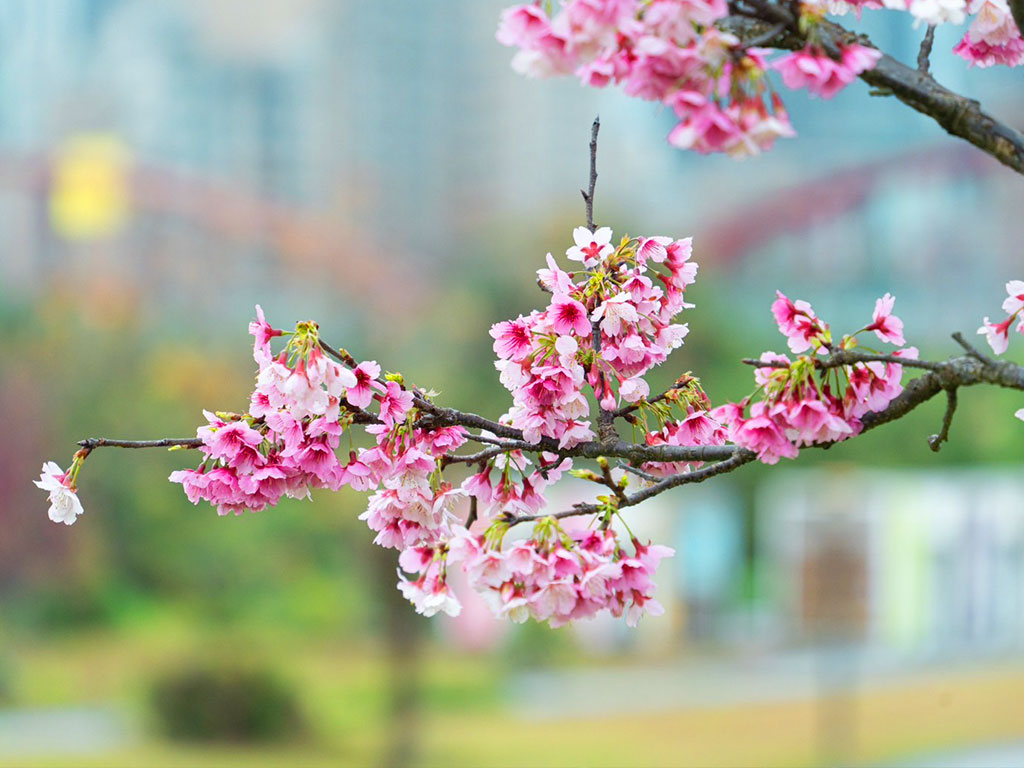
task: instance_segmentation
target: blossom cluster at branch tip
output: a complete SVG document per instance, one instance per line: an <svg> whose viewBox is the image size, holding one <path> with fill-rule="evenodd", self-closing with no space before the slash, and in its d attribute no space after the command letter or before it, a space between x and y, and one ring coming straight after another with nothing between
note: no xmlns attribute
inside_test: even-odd
<svg viewBox="0 0 1024 768"><path fill-rule="evenodd" d="M612 243L612 230L604 226L592 231L581 226L573 232L574 245L567 249L566 258L582 263L583 271L566 272L548 254L547 267L538 271L539 282L553 296L547 309L494 325L491 330L501 383L513 394L513 405L502 420L522 431L525 440L536 443L545 437L556 439L560 448L570 447L594 438L584 386L588 386L602 410L611 411L623 402L635 402L649 395L649 387L642 377L683 343L689 326L672 322L681 311L690 306L685 300L685 290L696 278L697 265L691 261L691 241L660 236L622 239L617 245Z"/></svg>
<svg viewBox="0 0 1024 768"><path fill-rule="evenodd" d="M372 491L367 510L360 516L376 534L376 544L399 549L445 539L455 518L453 508L465 493L440 480L439 460L465 443L465 430L457 425L428 430L415 428L407 422L414 411L414 394L403 386L400 376L381 377L381 367L374 361L352 362L352 370L329 358L321 347L316 323L299 323L291 334L269 327L259 306L256 320L249 327L254 339L254 357L259 367L247 414L206 413L207 425L197 429L205 459L199 469L174 472L170 480L182 483L191 502L204 500L216 505L219 514L258 511L274 505L284 496L307 499L313 487L337 490L346 485L362 491ZM349 451L344 460L337 455L342 433L358 419L374 439L375 447ZM276 356L271 349L271 339L288 335L286 347ZM376 415L367 409L376 402Z"/></svg>
<svg viewBox="0 0 1024 768"><path fill-rule="evenodd" d="M730 13L726 0L563 0L544 4L539 2L511 6L502 13L496 37L501 44L519 49L512 60L513 70L531 77L574 75L583 85L600 88L616 84L629 96L661 103L672 109L679 121L667 138L671 145L703 153L722 152L739 158L770 149L776 139L795 136L783 103L767 78L767 69L778 70L787 88L802 89L826 99L835 95L862 73L875 67L882 54L876 49L854 43L839 44L834 56L823 50L817 28L825 14L886 8L907 11L920 24L962 23L969 12L976 18L954 51L975 66L1018 65L1024 61L1024 44L1005 0L963 0L807 0L799 4L799 25L808 45L768 63L769 49L745 46L738 37L715 26Z"/></svg>
<svg viewBox="0 0 1024 768"><path fill-rule="evenodd" d="M858 348L860 333L873 332L879 340L900 347L890 354L897 358L916 359L918 353L915 347L904 347L903 322L892 314L894 299L889 293L877 300L871 323L853 335L834 342L830 326L818 317L809 303L777 293L772 312L792 354L810 353L791 361L788 356L767 352L760 358L767 366L756 369L755 378L761 398L751 396L738 403L730 403L711 410L711 416L726 427L729 441L755 452L763 463L774 464L781 458L796 458L800 447L841 441L861 433L863 414L883 410L902 390L902 364L891 361L872 361L826 367L819 366L822 356Z"/></svg>

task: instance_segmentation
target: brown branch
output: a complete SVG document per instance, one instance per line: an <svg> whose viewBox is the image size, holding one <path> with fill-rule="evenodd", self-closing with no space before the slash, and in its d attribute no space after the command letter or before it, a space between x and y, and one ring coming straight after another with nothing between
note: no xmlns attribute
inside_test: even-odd
<svg viewBox="0 0 1024 768"><path fill-rule="evenodd" d="M138 449L147 448L165 448L176 447L190 449L197 449L203 444L201 438L165 438L154 440L122 440L103 438L87 438L76 443L88 451L101 447L113 447Z"/></svg>
<svg viewBox="0 0 1024 768"><path fill-rule="evenodd" d="M918 71L925 75L929 75L930 57L934 41L935 25L928 25L925 35L921 43L917 59L917 65Z"/></svg>
<svg viewBox="0 0 1024 768"><path fill-rule="evenodd" d="M743 41L743 47L746 48L758 47L771 42L777 37L787 30L787 23L780 21L763 33Z"/></svg>
<svg viewBox="0 0 1024 768"><path fill-rule="evenodd" d="M442 463L479 463L495 456L515 450L552 453L561 458L581 457L597 460L604 474L598 480L614 492L618 509L634 506L677 486L701 482L753 462L757 457L755 452L735 445L699 446L650 445L613 441L590 441L562 449L557 441L547 436L535 444L525 440L522 431L476 415L438 406L420 397L424 414L416 426L427 428L456 425L490 431L494 436L468 434L467 438L492 446L473 454L446 457ZM892 362L924 369L924 374L910 381L883 411L866 413L861 419L863 433L900 418L943 391L947 393L947 406L939 434L929 437L929 444L934 451L947 440L956 406L958 388L985 384L1024 391L1024 367L1007 361L997 362L983 355L958 333L953 336L969 355L938 362L911 360L899 357L847 350L816 361L825 367L869 361ZM200 438L169 438L141 441L89 438L78 443L86 454L99 447L144 448L165 447L198 448L203 444ZM653 483L649 486L630 495L612 478L606 457L618 459L625 463L624 469ZM582 503L553 515L540 514L520 516L505 514L500 518L511 525L551 516L558 518L602 512L604 508L594 504ZM714 462L700 468L659 479L637 468L645 463L675 463ZM806 447L827 448L836 443L825 443ZM751 365L762 365L761 361L747 360Z"/></svg>
<svg viewBox="0 0 1024 768"><path fill-rule="evenodd" d="M736 449L731 457L719 462L688 472L669 476L650 487L630 495L618 494L618 510L637 505L672 488L682 485L702 482L712 477L732 471L756 459L756 453L745 449ZM518 515L506 514L500 518L511 526L519 523L533 521L547 517L562 518L581 515L601 513L602 508L594 504L581 503L574 505L572 509L552 514L541 513L529 515Z"/></svg>
<svg viewBox="0 0 1024 768"><path fill-rule="evenodd" d="M840 350L826 357L818 357L812 358L817 369L827 369L869 362L881 362L899 364L907 367L933 371L940 370L945 363L922 360L884 353L868 353L855 350ZM779 361L766 361L750 358L744 358L740 361L747 365L760 368L788 368L792 364Z"/></svg>
<svg viewBox="0 0 1024 768"><path fill-rule="evenodd" d="M356 368L358 364L352 355L343 349L335 349L321 339L318 339L319 346L325 351L337 360L352 369Z"/></svg>
<svg viewBox="0 0 1024 768"><path fill-rule="evenodd" d="M615 417L622 417L627 416L647 405L651 405L665 400L673 392L677 391L678 387L674 386L652 398L645 398L638 401L622 407L612 412Z"/></svg>
<svg viewBox="0 0 1024 768"><path fill-rule="evenodd" d="M984 364L990 366L998 365L993 359L982 353L973 345L966 340L960 332L954 332L951 337L972 357Z"/></svg>
<svg viewBox="0 0 1024 768"><path fill-rule="evenodd" d="M590 150L590 158L589 185L588 190L580 190L585 203L586 219L588 229L593 232L595 228L593 216L593 208L595 188L597 180L596 160L597 158L597 139L600 126L600 117L596 116L592 124L591 137L589 146Z"/></svg>
<svg viewBox="0 0 1024 768"><path fill-rule="evenodd" d="M951 135L962 138L1017 172L1024 174L1024 134L1002 123L983 111L979 102L956 93L940 85L928 74L905 65L884 53L874 68L861 73L859 77L869 85L891 94L915 110L930 117ZM735 2L730 5L734 14L718 23L721 28L739 36L741 41L761 37L779 21L788 21L786 34L777 35L773 44L778 48L796 50L804 48L808 42L806 37L798 32L790 14L779 6L754 0L742 0L742 5ZM838 56L840 44L858 43L871 46L870 40L865 35L858 35L829 20L822 20L815 25L817 42L832 56ZM1015 0L1021 5L1024 0Z"/></svg>
<svg viewBox="0 0 1024 768"><path fill-rule="evenodd" d="M946 389L947 400L947 404L939 434L928 437L928 443L931 449L935 452L939 451L942 443L948 441L953 417L957 407L957 390L954 386Z"/></svg>

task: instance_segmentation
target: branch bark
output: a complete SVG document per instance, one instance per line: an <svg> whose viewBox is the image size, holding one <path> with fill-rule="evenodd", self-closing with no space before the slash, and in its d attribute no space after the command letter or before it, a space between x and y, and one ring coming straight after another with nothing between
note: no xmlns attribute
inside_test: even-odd
<svg viewBox="0 0 1024 768"><path fill-rule="evenodd" d="M638 468L647 463L707 463L699 468L658 479L648 487L628 495L616 488L606 471L606 484L616 492L618 509L634 506L677 486L696 483L733 471L756 460L755 452L736 445L698 446L651 445L626 442L617 438L613 441L595 440L564 448L548 436L537 442L526 441L521 430L489 420L476 414L438 406L420 397L417 403L421 414L415 426L424 429L455 426L486 431L492 434L469 434L469 439L491 447L474 453L448 456L443 463L480 463L500 454L513 451L546 452L562 458L602 459L617 458L628 464L627 470L645 479L652 476ZM967 351L967 355L943 361L922 361L851 350L841 351L817 360L818 366L825 368L877 361L892 362L921 369L925 372L906 384L901 394L892 400L884 410L865 414L861 420L865 432L903 417L941 392L947 393L947 406L939 434L930 436L927 441L934 451L947 439L957 403L956 392L960 387L988 385L1024 391L1024 367L1008 361L995 361L981 354L958 333L953 338ZM168 447L197 448L203 444L199 438L168 438L144 441L90 438L78 442L86 452L101 447L141 448ZM571 509L553 514L559 518L600 512L595 504L578 504ZM504 521L513 524L539 519L550 514L520 516L507 515ZM755 360L744 360L753 365L775 366ZM827 448L836 443L824 443L806 447ZM629 415L619 412L608 412L615 418Z"/></svg>
<svg viewBox="0 0 1024 768"><path fill-rule="evenodd" d="M983 110L979 102L956 93L939 84L926 72L911 68L884 53L875 67L858 75L864 82L894 96L915 110L930 117L951 135L964 139L1017 172L1024 174L1024 134L992 117ZM797 50L807 46L808 39L798 31L795 18L781 6L735 0L729 5L734 14L719 22L720 27L738 36L744 41L761 39L781 21L786 23L786 33L776 33L772 38L772 45L782 49ZM874 47L866 36L857 34L831 21L821 20L817 26L820 43L830 55L837 55L839 44L857 43ZM1017 5L1024 5L1024 0L1016 0Z"/></svg>

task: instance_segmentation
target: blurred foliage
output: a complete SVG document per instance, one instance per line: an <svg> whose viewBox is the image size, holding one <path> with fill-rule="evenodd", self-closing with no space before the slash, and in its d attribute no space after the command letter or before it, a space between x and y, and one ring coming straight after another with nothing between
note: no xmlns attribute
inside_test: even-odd
<svg viewBox="0 0 1024 768"><path fill-rule="evenodd" d="M237 743L297 740L308 730L294 689L278 676L267 669L230 662L191 664L184 668L169 669L154 682L151 697L152 705L161 731L170 738L191 741L224 741Z"/></svg>

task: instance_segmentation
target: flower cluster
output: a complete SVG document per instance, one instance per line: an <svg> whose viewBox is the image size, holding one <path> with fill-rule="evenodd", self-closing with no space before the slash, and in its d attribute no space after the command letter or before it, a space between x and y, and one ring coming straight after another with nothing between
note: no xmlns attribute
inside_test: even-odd
<svg viewBox="0 0 1024 768"><path fill-rule="evenodd" d="M412 603L418 613L427 617L443 612L450 616L457 616L461 611L461 604L450 589L447 583L446 555L448 550L447 545L433 546L423 545L409 548L403 551L399 558L399 579L398 586L404 597ZM403 576L402 571L419 574L412 582Z"/></svg>
<svg viewBox="0 0 1024 768"><path fill-rule="evenodd" d="M728 439L727 430L709 414L709 404L705 401L687 405L685 415L682 419L667 420L659 430L647 432L646 443L651 446L667 445L674 446L697 446L724 445ZM685 473L700 466L700 462L648 462L641 467L644 472L657 477L666 477L674 474Z"/></svg>
<svg viewBox="0 0 1024 768"><path fill-rule="evenodd" d="M766 76L767 68L779 69L788 88L807 88L826 99L851 82L861 72L874 66L880 54L875 50L854 44L844 47L838 60L832 60L816 47L788 55L769 65L765 57L767 50L743 45L737 36L721 31L714 24L729 13L725 0L569 0L550 18L538 4L514 6L505 10L496 36L500 43L519 48L511 66L519 72L538 77L573 73L588 86L620 85L627 95L666 104L680 120L667 139L674 146L703 153L724 152L741 158L770 148L776 139L795 135L781 101L772 90Z"/></svg>
<svg viewBox="0 0 1024 768"><path fill-rule="evenodd" d="M490 519L504 513L516 515L530 515L538 513L545 505L544 493L546 488L558 481L564 473L572 468L572 459L545 452L540 453L541 464L532 470L533 464L520 450L502 453L486 462L480 471L466 479L461 488L477 500L479 516L483 519Z"/></svg>
<svg viewBox="0 0 1024 768"><path fill-rule="evenodd" d="M729 13L725 0L568 0L551 18L537 5L518 5L505 10L496 36L500 43L520 49L513 60L512 68L527 75L541 77L574 73L587 86L621 85L627 95L666 104L680 120L668 138L673 145L703 152L726 152L738 156L754 154L771 147L776 138L794 135L781 101L772 95L764 77L767 64L760 49L744 49L737 37L719 30L713 24Z"/></svg>
<svg viewBox="0 0 1024 768"><path fill-rule="evenodd" d="M443 457L465 443L465 430L460 427L448 427L431 430L418 429L400 421L392 426L378 425L368 427L367 431L376 435L377 445L373 448L360 451L358 459L350 464L348 470L353 479L352 486L360 490L374 489L366 511L360 516L377 535L374 542L381 546L404 550L410 547L424 545L433 546L451 537L451 525L457 521L456 506L466 495L465 491L442 481L439 469Z"/></svg>
<svg viewBox="0 0 1024 768"><path fill-rule="evenodd" d="M409 425L415 396L396 379L382 379L380 366L373 360L345 366L328 358L321 347L316 323L299 323L283 351L274 357L269 342L284 332L271 328L257 306L257 320L250 325L259 371L248 414L206 414L208 424L196 430L205 459L198 469L173 472L170 480L181 483L193 504L203 499L217 506L218 514L258 511L276 504L282 496L307 498L312 487L337 490L346 485L362 491L374 491L361 518L377 533L376 544L399 549L446 539L455 516L452 508L465 493L440 480L439 459L465 443L465 429L456 426L425 430ZM349 453L347 462L340 461L337 451L342 433L358 418L377 442L374 447ZM366 409L376 401L376 416Z"/></svg>
<svg viewBox="0 0 1024 768"><path fill-rule="evenodd" d="M976 15L963 38L953 49L955 53L968 61L971 66L988 67L999 64L1012 67L1024 64L1024 41L1011 13L1006 0L973 0L970 11Z"/></svg>
<svg viewBox="0 0 1024 768"><path fill-rule="evenodd" d="M1018 333L1024 334L1024 281L1018 280L1012 280L1006 283L1007 296L1002 305L1003 311L1008 315L1002 322L992 323L986 315L983 326L978 329L978 334L984 334L988 343L996 354L1002 354L1008 349L1010 328L1016 322L1016 329Z"/></svg>
<svg viewBox="0 0 1024 768"><path fill-rule="evenodd" d="M824 366L818 356L857 348L859 333L873 332L878 339L901 348L890 353L893 358L917 359L917 348L904 347L903 322L892 314L894 299L888 294L877 300L872 322L851 336L845 336L837 343L833 342L830 327L817 316L806 301L793 301L779 292L771 310L792 354L811 352L792 361L786 356L769 352L763 353L755 379L764 397L756 401L749 397L740 402L723 405L711 411L711 416L727 428L730 441L757 453L763 463L774 464L781 458L796 458L799 447L841 441L857 434L863 429L860 419L865 413L883 410L902 390L902 364L892 361L857 362L851 365Z"/></svg>
<svg viewBox="0 0 1024 768"><path fill-rule="evenodd" d="M483 536L476 536L464 531L450 543L447 559L450 564L459 561L472 587L487 599L495 615L519 623L531 618L557 627L576 619L592 617L603 610L617 617L625 613L628 625L635 626L644 613L659 615L665 611L653 597L654 585L652 578L660 560L675 553L670 548L633 541L634 553L630 555L622 548L613 529L566 533L551 516L538 521L529 540L518 541L503 550L501 544L502 532L500 523ZM437 588L428 575L420 605L425 605ZM430 574L431 562L423 573Z"/></svg>
<svg viewBox="0 0 1024 768"><path fill-rule="evenodd" d="M299 323L284 350L275 357L271 352L270 341L284 332L271 328L257 306L257 320L250 325L250 333L255 337L254 357L259 367L248 413L205 413L207 424L196 429L204 459L198 469L175 471L169 479L182 484L188 499L197 505L201 499L215 505L220 515L262 510L277 504L282 497L307 498L310 488L340 489L347 481L347 472L335 453L344 429L352 422L354 411L341 405L349 387L359 399L358 380L354 373L326 356L320 346L316 323ZM374 363L364 364L364 369L374 367Z"/></svg>
<svg viewBox="0 0 1024 768"><path fill-rule="evenodd" d="M537 443L542 437L554 438L562 449L592 439L590 407L582 389L588 383L602 409L613 410L619 401L635 402L650 394L642 375L665 360L672 350L682 344L689 328L672 320L686 306L685 290L695 279L697 265L690 261L691 242L664 237L624 238L617 246L612 244L612 232L607 226L592 231L581 226L574 231L574 244L565 252L568 259L581 263L582 271L564 272L548 253L548 267L538 271L540 284L553 296L547 309L494 325L491 330L501 381L513 395L513 405L503 420L522 431L525 439Z"/></svg>
<svg viewBox="0 0 1024 768"><path fill-rule="evenodd" d="M921 24L963 23L968 11L976 15L966 35L953 50L975 66L1018 65L1024 61L1024 42L1004 0L971 0L969 9L967 0L815 0L799 4L799 25L809 44L802 50L786 54L770 63L766 59L769 49L745 46L740 39L714 25L730 13L726 0L561 0L560 4L536 2L509 7L503 12L496 36L499 43L519 49L512 61L512 69L535 78L574 74L584 85L593 87L620 86L628 96L659 102L673 110L679 121L668 137L670 145L703 153L724 152L739 158L770 149L776 139L795 135L785 109L766 76L768 68L778 70L787 88L802 89L829 99L863 72L874 68L882 53L860 44L839 45L834 57L824 51L818 29L825 14L886 7L909 12Z"/></svg>
<svg viewBox="0 0 1024 768"><path fill-rule="evenodd" d="M771 63L771 67L779 72L786 86L793 90L805 88L812 94L825 99L831 98L855 80L860 73L873 68L881 56L879 50L853 44L841 47L839 60L832 58L813 46L784 55Z"/></svg>

